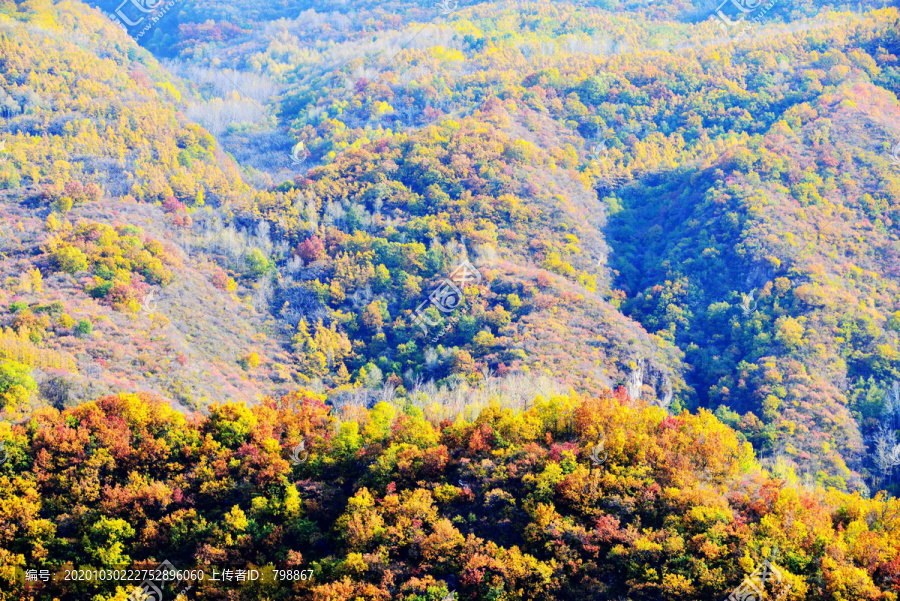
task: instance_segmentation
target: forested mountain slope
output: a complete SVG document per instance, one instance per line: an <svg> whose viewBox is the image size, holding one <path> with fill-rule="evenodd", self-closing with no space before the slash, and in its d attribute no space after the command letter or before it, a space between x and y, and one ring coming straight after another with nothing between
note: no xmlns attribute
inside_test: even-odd
<svg viewBox="0 0 900 601"><path fill-rule="evenodd" d="M861 484L852 472L865 468L866 441L881 418L886 390L898 374L896 265L897 259L897 170L891 155L898 134L897 14L892 10L828 12L832 6L768 16L737 39L726 37L714 21L640 20L626 14L566 4L516 4L397 9L402 18L354 19L327 11L271 20L263 15L228 35L208 35L186 26L163 48L159 39L147 43L163 55L181 55L169 66L196 81L203 100L192 105L193 115L214 127L216 109L232 105L233 124L222 128L224 143L278 183L294 140L302 141L302 174L276 191L277 200L258 195L246 210L302 244L304 236L285 216L315 197L318 210L345 235L364 229L390 240L394 231L376 227L383 206L410 226L396 231L427 246L464 236L515 262L527 258L583 287L575 303L592 316L590 289L658 336L686 354L687 385L676 384L675 406L715 409L766 453L783 454L836 485ZM508 345L495 323L461 324L452 342L491 368L519 367L519 355L488 352ZM635 377L651 397L664 388L660 353L623 351L603 383L622 384ZM580 205L593 219L545 221L561 208L540 194L550 186L534 185L537 163L573 170L566 186L564 205ZM482 179L509 177L505 189L466 178L451 132L478 140L466 119L474 119L499 149L495 157L462 148ZM479 239L457 222L474 188L504 203L509 191L526 213L540 208L542 216L522 223L511 210L476 203L474 225L488 235ZM333 271L322 283L341 288L322 295L336 310L359 279ZM426 358L408 354L408 362L378 363L379 371L403 373ZM578 179L594 187L603 205L582 202ZM448 355L448 362L427 374L441 377L466 366ZM498 215L507 228L495 237L476 220L496 223ZM386 300L404 311L403 292L395 289ZM257 78L278 96L255 97ZM673 352L664 351L668 368L684 373ZM379 357L381 346L373 337L365 351ZM548 351L534 347L539 363L551 363ZM641 360L653 355L656 364L642 370ZM398 343L408 335L395 320ZM313 229L308 215L300 215L307 233ZM473 338L486 325L492 338ZM381 318L398 316L390 306ZM548 323L541 313L530 323Z"/></svg>
<svg viewBox="0 0 900 601"><path fill-rule="evenodd" d="M99 3L105 13L81 3L38 1L0 4L0 585L0 598L127 600L132 589L116 582L25 584L22 570L159 566L305 570L303 581L197 585L190 596L202 600L461 599L711 599L727 597L764 565L776 568L782 600L895 601L900 590L897 512L900 406L900 17L882 2L758 4L729 26L715 19L716 6L635 2L335 3Z"/></svg>
<svg viewBox="0 0 900 601"><path fill-rule="evenodd" d="M770 14L734 38L709 19L557 3L379 7L354 3L360 17L297 5L246 11L238 4L220 7L201 23L202 6L176 5L171 14L139 39L165 61L163 67L124 34L76 5L27 3L9 7L5 113L10 148L2 168L10 198L5 208L9 356L27 367L73 372L98 363L107 391L147 389L198 407L219 394L246 398L299 384L330 392L336 402L407 392L431 379L451 390L517 374L546 374L564 386L596 391L621 385L674 411L709 407L769 457L783 456L824 482L847 488L876 483L869 454L892 380L899 376L897 267L898 171L891 154L898 132L897 12L893 9L812 5ZM444 280L464 260L478 270L478 281L464 288L459 309L443 312L433 301ZM66 374L38 374L38 388L17 369L22 381L15 401L65 398ZM83 299L81 308L52 305L55 290ZM34 62L39 43L53 60Z"/></svg>
<svg viewBox="0 0 900 601"><path fill-rule="evenodd" d="M264 317L233 295L234 282L209 257L241 246L241 233L224 229L215 209L249 190L209 133L186 121L177 109L180 84L158 66L156 60L98 14L78 4L27 3L18 7L6 3L0 33L3 91L3 151L0 174L3 193L0 246L2 357L10 374L29 370L14 394L5 389L4 407L18 416L27 405L28 397L46 399L60 406L92 398L109 390L153 391L194 406L208 398L236 397L252 400L259 394L278 389L272 365L246 372L239 364L243 352L261 351L275 359L279 352L264 333Z"/></svg>
<svg viewBox="0 0 900 601"><path fill-rule="evenodd" d="M175 110L186 90L115 30L95 39L95 64L70 68L67 61L93 59L74 43L59 39L61 66L22 64L23 75L43 82L36 90L11 90L10 103L32 94L60 95L55 108L82 129L59 126L52 145L23 132L11 147L9 225L28 217L11 237L10 275L23 274L8 290L10 336L86 358L90 354L123 385L121 368L133 386L143 386L185 402L202 404L221 373L232 387L218 393L248 397L292 380L331 387L376 386L393 377L393 386L418 378L477 380L481 370L549 372L567 383L590 389L622 384L638 362L646 365L651 397L669 398L684 387L677 350L648 335L603 298L599 287L608 284L602 206L576 170L575 154L543 151L534 142L556 147L558 137L572 137L538 114L510 116L498 100L488 102L480 116L414 134L382 139L377 149L343 154L341 161L275 188L254 190L242 182L209 133L185 122ZM426 333L412 323L413 312L459 261L467 257L477 264L483 282L469 291L468 313ZM98 71L93 84L106 100L92 104L91 119L65 107L71 101L59 79L80 72ZM110 322L110 330L72 336L84 315L68 307L49 309L58 284ZM26 170L24 156L33 148L70 148L80 160L65 168L39 155ZM235 302L235 288L246 306L247 320L222 333L219 325ZM22 102L10 111L10 130L31 119L52 117ZM71 5L43 6L45 21L86 19ZM145 338L117 339L129 323L148 328ZM454 140L450 152L431 158L435 137ZM545 122L547 132L527 134L523 118ZM35 269L47 276L38 290L26 282ZM144 120L132 115L128 101L134 95ZM264 312L279 320L261 329ZM269 336L281 336L281 349L269 346ZM444 317L431 307L425 321ZM39 39L54 40L54 24ZM9 36L25 36L28 30L16 27ZM189 316L186 303L193 303L198 317ZM449 206L447 188L459 201ZM421 156L406 156L418 146ZM16 19L32 18L25 10Z"/></svg>

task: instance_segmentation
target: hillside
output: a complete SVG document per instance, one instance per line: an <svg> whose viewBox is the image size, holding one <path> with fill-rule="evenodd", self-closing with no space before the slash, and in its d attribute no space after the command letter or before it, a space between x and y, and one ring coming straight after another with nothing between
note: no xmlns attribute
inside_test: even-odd
<svg viewBox="0 0 900 601"><path fill-rule="evenodd" d="M512 117L495 101L459 124L447 122L440 136L453 136L457 160L442 152L442 180L423 185L428 165L405 157L416 146L430 154L436 130L383 137L377 153L349 153L319 171L269 189L251 189L209 133L188 122L170 104L186 99L188 115L197 101L190 90L114 29L64 4L51 13L56 21L81 19L105 32L92 38L94 56L47 31L14 29L10 34L58 41L60 64L23 65L21 69L44 82L35 92L58 100L54 110L81 124L82 132L63 126L50 142L22 133L10 148L8 221L18 233L9 237L7 291L7 335L65 355L68 373L36 373L39 395L61 406L109 391L152 391L194 408L221 397L248 399L301 382L336 390L387 384L402 391L417 379L435 379L448 386L481 378L481 372L549 374L565 384L594 390L623 383L640 366L652 384L645 395L667 401L685 386L677 349L645 333L601 293L610 280L603 237L604 209L577 169L573 154L539 149L573 143L572 135L537 113ZM483 285L468 291L468 314L454 317L443 336L446 319L432 307L424 319L437 328L425 333L412 323L412 314L463 257L477 264ZM109 101L93 104L90 117L76 112L80 91L68 98L64 73L97 71L96 91ZM43 153L68 148L81 159L63 171ZM381 175L356 182L364 161L384 161ZM56 118L30 106L11 118L11 132L19 120ZM132 256L116 257L122 234L145 247ZM441 185L452 185L459 212L452 216ZM84 318L91 322L89 336L75 333ZM35 268L41 275L40 287L29 283ZM522 119L544 123L538 133ZM473 161L475 146L484 144L484 154ZM487 125L478 116L496 112ZM564 232L562 244L547 238ZM36 153L26 170L24 156Z"/></svg>
<svg viewBox="0 0 900 601"><path fill-rule="evenodd" d="M832 12L840 6L808 7L762 20L737 39L724 37L714 21L657 16L648 20L563 3L460 5L450 12L397 7L398 18L352 20L338 14L257 15L230 33L199 40L190 26L178 29L181 40L146 42L195 83L200 98L189 109L204 123L231 114L232 126L222 128L224 144L247 159L248 176L271 187L240 209L297 245L316 235L335 264L321 273L319 303L364 344L345 361L352 382L360 367L410 378L537 367L580 387L631 385L631 394L666 399L671 386L673 409L706 407L737 428L764 454L785 457L826 483L862 488L873 467L863 455L872 449L892 381L898 379L897 301L897 171L890 155L898 133L897 16L895 10ZM344 262L368 274L379 262L353 256L378 241L419 243L426 254L466 237L466 256L491 266L492 291L515 292L528 314L475 321L463 321L441 345L458 347L441 362L405 327L419 297L454 267L446 260L400 273L379 253L395 288L383 289L379 311L386 328L371 339L359 323L365 311L340 298L370 284ZM507 276L535 267L545 270L544 281L567 282L571 295L554 290L550 314L541 309L550 299L507 285ZM302 143L297 173L284 172L294 140ZM646 339L618 315L620 311L654 335ZM497 303L481 288L481 307L487 315ZM384 354L380 334L398 360ZM525 324L540 329L533 342ZM286 296L275 291L279 311ZM357 324L342 313L357 313Z"/></svg>
<svg viewBox="0 0 900 601"><path fill-rule="evenodd" d="M442 599L453 589L464 599L705 599L725 597L766 559L779 566L792 587L785 600L897 599L896 470L900 463L900 15L882 2L774 4L723 27L712 6L634 2L371 3L176 3L108 19L119 4L36 1L0 6L0 440L10 459L0 464L0 575L36 562L56 570L70 562L102 567L177 560L181 565L304 566L315 578L287 587L248 586L231 596L214 587L195 591L198 599ZM63 599L72 589L18 587L14 598ZM125 599L129 592L103 584L94 599ZM311 461L289 463L301 442ZM602 440L610 462L591 460Z"/></svg>
<svg viewBox="0 0 900 601"><path fill-rule="evenodd" d="M3 63L4 153L0 168L3 192L0 246L2 357L32 370L33 386L42 398L62 407L112 391L152 391L189 406L200 406L206 399L239 398L251 401L292 378L289 369L277 365L282 353L266 329L266 314L258 312L212 258L222 254L243 262L247 243L272 243L223 225L217 208L247 192L232 161L228 160L208 133L188 122L172 105L182 94L153 58L104 19L77 4L36 4L16 8L6 4L0 35L0 59ZM264 365L247 371L238 362L250 351L268 358ZM27 407L3 403L9 411L20 416ZM237 280L254 281L245 265Z"/></svg>
<svg viewBox="0 0 900 601"><path fill-rule="evenodd" d="M884 1L702 4L604 0L600 2L336 2L30 2L0 4L0 600L130 601L141 579L27 580L26 570L192 569L259 570L261 580L159 585L177 601L582 599L694 601L748 596L795 601L896 601L900 592L900 478L900 64L900 14Z"/></svg>

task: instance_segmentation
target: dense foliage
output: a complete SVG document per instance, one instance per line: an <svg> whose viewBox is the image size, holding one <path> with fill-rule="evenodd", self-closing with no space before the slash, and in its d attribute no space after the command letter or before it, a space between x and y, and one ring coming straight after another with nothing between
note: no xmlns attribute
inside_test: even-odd
<svg viewBox="0 0 900 601"><path fill-rule="evenodd" d="M442 8L351 2L352 14L299 4L199 6L182 2L141 41L162 63L100 14L79 4L35 1L0 6L0 189L0 401L5 419L20 419L117 393L153 390L188 412L224 400L254 401L305 387L337 406L386 398L403 406L429 381L441 403L516 374L546 375L586 396L626 385L629 396L675 414L716 415L767 460L782 459L820 484L846 490L897 489L890 457L900 419L900 261L900 172L890 153L900 139L898 10L807 1L778 8L739 39L730 39L697 7L641 3L487 3ZM523 520L515 519L518 534L481 532L482 539L526 553L565 590L637 595L641 587L615 580L629 570L584 574L550 543L532 540ZM463 287L460 307L444 312L432 301L450 272L465 260L478 269L478 280ZM375 500L387 497L386 483L347 465L345 497L367 488ZM399 464L431 463L445 426L431 443L404 450ZM697 596L723 591L680 563L676 573ZM669 572L656 566L643 580L660 588ZM332 566L326 584L361 575ZM395 569L418 579L415 553ZM384 541L376 536L351 553L374 553ZM732 584L738 564L725 562L723 578ZM351 554L349 542L330 541L337 546L329 552ZM807 565L787 569L811 579Z"/></svg>
<svg viewBox="0 0 900 601"><path fill-rule="evenodd" d="M184 27L181 34L204 48L190 55L191 68L174 63L197 80L204 101L195 104L198 120L222 92L212 84L222 62L248 78L263 78L279 89L278 122L302 143L313 168L241 205L246 215L263 219L298 248L316 238L325 248L308 271L281 270L272 308L293 325L304 312L343 328L354 345L322 377L330 385L358 381L358 369L375 364L384 375L448 378L530 365L577 384L586 367L576 360L597 349L595 379L614 386L636 378L635 393L662 400L673 389L676 407L707 407L744 433L760 451L784 454L824 482L859 488L870 465L862 457L887 408L885 389L900 376L900 273L900 180L891 155L897 125L898 19L894 9L857 14L819 11L806 20L782 11L738 41L725 40L711 20L692 25L561 4L465 6L449 15L397 11L405 18L348 21L329 11L269 22L264 14L233 35L241 42L195 37L200 30ZM437 346L411 328L409 314L451 267L455 242L489 272L488 285L471 297L475 312L455 320ZM655 336L632 347L628 323L584 331L568 327L594 314L609 322L617 307ZM525 265L567 279L574 298L520 280ZM223 138L234 149L268 133L267 124L247 115L241 141ZM574 361L556 359L561 340L572 341ZM561 335L530 333L534 323L552 324ZM517 312L503 305L507 293L524 302ZM599 203L581 193L586 186L595 188Z"/></svg>
<svg viewBox="0 0 900 601"><path fill-rule="evenodd" d="M0 4L0 599L126 601L131 591L121 582L24 582L23 569L155 567L261 569L261 582L200 584L190 592L196 600L330 600L557 599L705 600L724 598L767 559L783 575L786 601L896 601L900 595L900 481L900 158L900 17L878 0L848 6L823 0L773 4L747 17L740 37L711 19L716 6L631 1L438 3L174 2L162 21L128 3L151 28L139 35L80 3L30 0ZM274 583L271 568L311 571L312 579ZM447 277L462 264L473 276L448 298ZM108 14L121 4L100 0Z"/></svg>
<svg viewBox="0 0 900 601"><path fill-rule="evenodd" d="M452 589L459 599L615 598L700 600L723 597L767 557L792 587L785 599L896 599L900 544L897 537L898 502L806 487L785 471L776 478L760 468L749 446L707 411L671 417L658 408L632 401L622 392L594 397L560 396L538 399L524 412L487 405L472 422L459 418L433 423L413 404L383 402L370 409L351 407L335 416L316 394L301 393L255 405L213 404L208 415L183 415L149 396L111 396L64 411L43 409L21 425L0 427L8 459L0 468L0 575L4 599L88 598L125 600L128 591L111 584L61 583L23 587L17 567L59 569L67 565L102 568L169 561L177 567L289 567L314 570L312 580L292 584L265 582L233 586L239 599L442 599ZM190 591L193 599L225 599L226 585L206 583ZM602 457L593 449L603 441Z"/></svg>

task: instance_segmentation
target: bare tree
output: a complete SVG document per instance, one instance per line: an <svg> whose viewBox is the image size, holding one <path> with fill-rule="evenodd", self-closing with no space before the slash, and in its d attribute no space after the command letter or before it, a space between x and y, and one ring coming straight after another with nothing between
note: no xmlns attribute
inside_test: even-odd
<svg viewBox="0 0 900 601"><path fill-rule="evenodd" d="M417 396L422 390L425 383L425 378L421 374L417 374L413 377L408 377L407 380L411 383L410 387L411 393L413 397Z"/></svg>
<svg viewBox="0 0 900 601"><path fill-rule="evenodd" d="M424 353L424 358L426 367L431 371L433 371L439 367L439 356L437 351L433 347L428 347Z"/></svg>
<svg viewBox="0 0 900 601"><path fill-rule="evenodd" d="M390 403L396 396L396 388L393 384L385 382L379 392L378 397L379 402L386 402Z"/></svg>
<svg viewBox="0 0 900 601"><path fill-rule="evenodd" d="M269 307L275 295L275 286L271 276L266 276L260 280L252 297L252 304L257 311L263 311Z"/></svg>
<svg viewBox="0 0 900 601"><path fill-rule="evenodd" d="M414 377L411 371L405 374L411 392L406 400L422 409L426 416L435 422L461 414L467 419L475 419L482 409L488 406L495 406L525 409L539 396L548 399L556 395L565 393L567 389L548 376L527 374L518 372L499 377L488 371L476 386L471 384L464 378L449 377L439 389L433 380L423 381L421 376Z"/></svg>
<svg viewBox="0 0 900 601"><path fill-rule="evenodd" d="M289 258L285 265L285 273L289 275L294 275L300 271L304 266L302 258L298 256Z"/></svg>

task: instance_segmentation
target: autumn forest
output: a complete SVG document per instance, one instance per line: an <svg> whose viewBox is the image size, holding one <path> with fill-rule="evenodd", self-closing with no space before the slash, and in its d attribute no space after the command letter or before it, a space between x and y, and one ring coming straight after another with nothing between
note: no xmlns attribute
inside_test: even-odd
<svg viewBox="0 0 900 601"><path fill-rule="evenodd" d="M646 0L406 1L3 0L0 4L0 601L544 601L899 601L900 588L900 12L884 0L741 0L652 3Z"/></svg>

